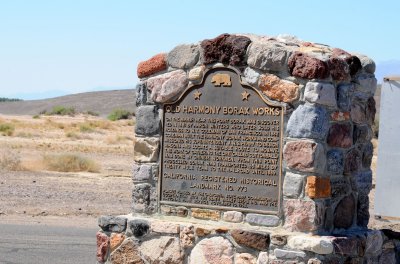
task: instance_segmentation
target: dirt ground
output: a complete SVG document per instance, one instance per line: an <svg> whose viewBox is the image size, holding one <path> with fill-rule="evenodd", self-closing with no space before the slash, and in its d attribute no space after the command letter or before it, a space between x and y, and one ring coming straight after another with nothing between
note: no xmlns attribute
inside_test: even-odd
<svg viewBox="0 0 400 264"><path fill-rule="evenodd" d="M8 116L0 115L0 123L13 125L14 130L11 136L0 136L0 167L0 194L0 220L8 219L12 221L22 218L66 217L70 218L96 218L100 215L107 214L125 214L130 211L132 182L130 169L133 161L133 129L134 123L131 119L112 122L97 117L85 116L45 116L35 119L30 116ZM44 162L46 156L60 153L78 155L96 163L99 171L95 173L83 172L67 172L49 171ZM14 164L11 168L7 168L3 163Z"/></svg>
<svg viewBox="0 0 400 264"><path fill-rule="evenodd" d="M0 168L0 221L59 221L79 223L94 223L98 216L108 214L116 215L130 213L132 183L130 179L133 153L134 121L130 120L111 122L98 117L84 116L69 117L61 116L45 116L35 119L30 116L10 116L0 115L0 123L12 124L15 128L11 136L0 136L0 155L17 164L16 168ZM81 172L63 172L49 171L43 163L43 156L60 153L70 153L77 154L95 161L99 166L99 171L95 173ZM370 228L389 228L400 231L400 222L379 219L375 219L373 211L375 188L370 192ZM374 187L377 156L378 141L374 139L374 155L372 165L372 169L374 173Z"/></svg>

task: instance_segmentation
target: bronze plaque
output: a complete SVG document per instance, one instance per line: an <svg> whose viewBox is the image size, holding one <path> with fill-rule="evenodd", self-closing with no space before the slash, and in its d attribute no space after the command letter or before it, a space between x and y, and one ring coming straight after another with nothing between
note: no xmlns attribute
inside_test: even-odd
<svg viewBox="0 0 400 264"><path fill-rule="evenodd" d="M228 68L220 68L208 71L201 85L189 88L175 103L164 105L162 155L161 172L159 194L160 204L167 204L276 214L280 211L281 197L281 169L282 151L283 107L278 104L269 103L253 88L241 84L240 78L236 72Z"/></svg>

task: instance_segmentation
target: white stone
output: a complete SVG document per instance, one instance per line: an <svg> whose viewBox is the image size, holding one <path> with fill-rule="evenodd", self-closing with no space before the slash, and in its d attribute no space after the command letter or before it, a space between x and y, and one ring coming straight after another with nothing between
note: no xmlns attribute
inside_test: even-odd
<svg viewBox="0 0 400 264"><path fill-rule="evenodd" d="M243 213L236 211L225 211L223 215L223 220L229 222L239 223L243 221Z"/></svg>
<svg viewBox="0 0 400 264"><path fill-rule="evenodd" d="M178 238L169 236L161 236L163 237L155 238L150 240L144 241L140 244L139 249L142 255L148 262L153 263L165 263L178 264L183 262L183 254L180 247Z"/></svg>
<svg viewBox="0 0 400 264"><path fill-rule="evenodd" d="M260 253L257 260L257 264L268 264L269 259L268 252L260 252Z"/></svg>
<svg viewBox="0 0 400 264"><path fill-rule="evenodd" d="M168 222L155 221L151 223L151 228L152 232L161 233L178 234L180 230L180 228L179 224L175 224Z"/></svg>
<svg viewBox="0 0 400 264"><path fill-rule="evenodd" d="M286 172L285 179L284 177L283 191L283 195L289 198L298 198L303 188L303 178L305 178L301 175L289 172Z"/></svg>
<svg viewBox="0 0 400 264"><path fill-rule="evenodd" d="M249 67L247 67L244 72L244 79L249 85L257 87L256 86L258 85L258 81L260 74L251 68Z"/></svg>
<svg viewBox="0 0 400 264"><path fill-rule="evenodd" d="M220 236L216 236L218 237L214 237L207 239L203 239L195 246L191 252L190 257L189 264L214 264L218 263L225 264L233 264L233 247L231 243L226 239Z"/></svg>
<svg viewBox="0 0 400 264"><path fill-rule="evenodd" d="M330 83L312 82L308 82L306 85L304 93L304 99L309 102L324 105L331 107L336 107L336 90L334 86Z"/></svg>
<svg viewBox="0 0 400 264"><path fill-rule="evenodd" d="M332 253L334 248L332 242L327 238L316 236L315 237L311 236L299 235L301 236L296 236L289 238L288 242L288 246L293 249L310 251L319 254L323 254L323 255Z"/></svg>
<svg viewBox="0 0 400 264"><path fill-rule="evenodd" d="M252 255L248 253L243 253L239 254L236 254L235 257L235 264L256 264L256 258Z"/></svg>
<svg viewBox="0 0 400 264"><path fill-rule="evenodd" d="M135 139L134 152L134 160L137 162L154 162L158 160L159 140L159 138L149 138L151 137L144 138L136 137Z"/></svg>
<svg viewBox="0 0 400 264"><path fill-rule="evenodd" d="M292 259L297 258L304 258L306 257L306 253L302 251L294 251L279 249L275 249L274 251L274 255L278 258Z"/></svg>

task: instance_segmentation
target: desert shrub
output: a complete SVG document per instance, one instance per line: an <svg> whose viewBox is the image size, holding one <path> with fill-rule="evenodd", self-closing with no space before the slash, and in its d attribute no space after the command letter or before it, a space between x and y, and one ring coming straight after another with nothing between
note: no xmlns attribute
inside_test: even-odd
<svg viewBox="0 0 400 264"><path fill-rule="evenodd" d="M76 139L81 139L81 136L78 134L72 131L68 131L70 132L66 132L65 135L67 138Z"/></svg>
<svg viewBox="0 0 400 264"><path fill-rule="evenodd" d="M0 123L0 131L1 135L6 136L12 136L15 130L15 129L14 125L7 123Z"/></svg>
<svg viewBox="0 0 400 264"><path fill-rule="evenodd" d="M36 119L40 119L40 115L35 115L31 118Z"/></svg>
<svg viewBox="0 0 400 264"><path fill-rule="evenodd" d="M99 172L100 166L94 161L88 158L75 154L54 154L50 155L43 155L43 163L48 170L62 172L80 172L84 171L89 172Z"/></svg>
<svg viewBox="0 0 400 264"><path fill-rule="evenodd" d="M0 169L5 170L11 171L15 171L22 170L21 160L19 155L11 150L9 149L5 149L0 152Z"/></svg>
<svg viewBox="0 0 400 264"><path fill-rule="evenodd" d="M106 120L90 120L92 121L88 121L89 125L94 128L107 129L111 129L112 127L112 125L110 121Z"/></svg>
<svg viewBox="0 0 400 264"><path fill-rule="evenodd" d="M79 125L79 128L80 132L84 132L85 133L89 132L93 132L94 130L90 124L88 123L83 123Z"/></svg>
<svg viewBox="0 0 400 264"><path fill-rule="evenodd" d="M99 116L99 113L92 111L91 112L90 110L85 112L83 113L89 115L94 116Z"/></svg>
<svg viewBox="0 0 400 264"><path fill-rule="evenodd" d="M134 114L128 111L129 110L119 109L115 109L108 115L108 119L112 121L120 120L124 119L128 119L132 117L133 115Z"/></svg>
<svg viewBox="0 0 400 264"><path fill-rule="evenodd" d="M380 137L379 136L379 118L375 118L374 123L372 126L373 136L376 138Z"/></svg>
<svg viewBox="0 0 400 264"><path fill-rule="evenodd" d="M54 106L51 112L47 112L46 114L51 115L68 115L72 116L76 114L75 108L71 107L58 106Z"/></svg>
<svg viewBox="0 0 400 264"><path fill-rule="evenodd" d="M19 101L23 101L22 99L12 98L10 98L0 97L0 102L12 102Z"/></svg>

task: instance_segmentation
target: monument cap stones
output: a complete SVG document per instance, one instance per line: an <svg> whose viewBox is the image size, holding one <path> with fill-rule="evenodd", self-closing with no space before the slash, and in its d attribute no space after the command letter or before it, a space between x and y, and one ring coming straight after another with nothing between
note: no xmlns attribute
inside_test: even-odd
<svg viewBox="0 0 400 264"><path fill-rule="evenodd" d="M373 97L376 85L371 59L339 49L286 36L271 37L246 34L224 34L215 38L188 45L179 45L168 53L162 53L138 64L137 72L140 82L137 86L137 116L133 173L132 214L127 217L127 237L119 248L98 254L98 261L112 260L127 256L126 249L129 239L129 254L137 256L138 263L166 262L171 263L241 263L245 260L251 263L278 263L291 260L313 263L334 259L339 261L387 258L393 260L394 251L386 252L381 249L383 241L373 252L365 251L366 244L384 240L381 231L368 232L369 207L368 194L372 186L370 138L364 136L370 132L376 109ZM110 231L105 227L100 236Z"/></svg>

